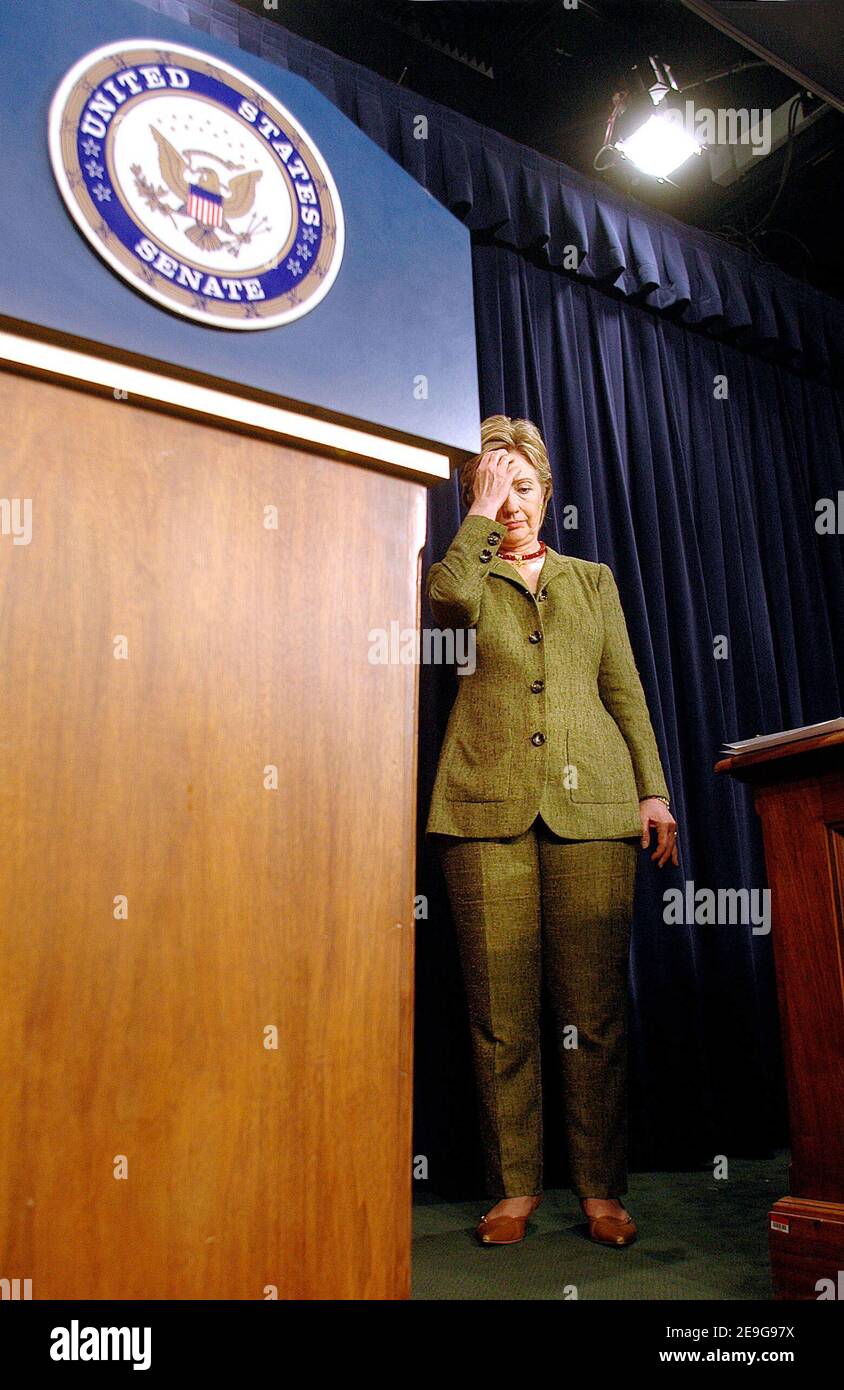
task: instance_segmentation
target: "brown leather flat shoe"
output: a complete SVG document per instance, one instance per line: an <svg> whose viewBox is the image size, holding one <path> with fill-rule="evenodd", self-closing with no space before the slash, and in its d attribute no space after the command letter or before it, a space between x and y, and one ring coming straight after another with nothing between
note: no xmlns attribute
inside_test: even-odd
<svg viewBox="0 0 844 1390"><path fill-rule="evenodd" d="M587 1218L589 1225L589 1232L591 1239L597 1242L613 1246L626 1246L636 1239L637 1229L632 1217L627 1212L624 1217L615 1217L608 1215Z"/></svg>
<svg viewBox="0 0 844 1390"><path fill-rule="evenodd" d="M518 1217L503 1214L492 1218L483 1215L475 1233L483 1244L507 1245L517 1243L524 1239L526 1225L529 1218L541 1203L543 1194L533 1197L532 1207L524 1217Z"/></svg>

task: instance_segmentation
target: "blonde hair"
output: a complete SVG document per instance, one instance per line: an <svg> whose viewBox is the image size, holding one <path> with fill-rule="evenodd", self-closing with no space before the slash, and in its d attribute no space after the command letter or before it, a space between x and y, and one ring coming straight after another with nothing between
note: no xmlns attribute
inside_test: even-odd
<svg viewBox="0 0 844 1390"><path fill-rule="evenodd" d="M550 465L545 445L536 425L525 419L512 419L503 415L492 415L483 421L481 427L482 451L466 461L459 469L459 482L461 499L467 509L472 505L474 479L482 455L496 445L522 453L536 471L543 490L543 503L539 527L544 523L548 503L553 493L553 484Z"/></svg>

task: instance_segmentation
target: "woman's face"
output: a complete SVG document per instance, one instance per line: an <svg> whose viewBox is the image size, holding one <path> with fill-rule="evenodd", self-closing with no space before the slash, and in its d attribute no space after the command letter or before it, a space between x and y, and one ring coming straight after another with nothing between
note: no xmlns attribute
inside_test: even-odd
<svg viewBox="0 0 844 1390"><path fill-rule="evenodd" d="M496 520L507 526L507 536L502 542L502 548L525 550L536 548L541 520L543 497L542 486L535 468L524 455L512 449L509 456L517 464L507 499L497 513Z"/></svg>

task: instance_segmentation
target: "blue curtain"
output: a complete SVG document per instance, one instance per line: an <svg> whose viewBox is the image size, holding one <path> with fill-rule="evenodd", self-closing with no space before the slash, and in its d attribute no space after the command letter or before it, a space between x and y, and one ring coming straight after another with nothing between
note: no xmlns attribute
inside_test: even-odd
<svg viewBox="0 0 844 1390"><path fill-rule="evenodd" d="M771 939L744 926L668 926L662 921L662 890L692 881L696 888L766 887L759 821L744 785L712 772L720 742L840 715L844 682L844 561L841 538L815 532L815 501L844 487L844 416L841 397L833 388L536 265L513 249L487 243L474 249L477 326L483 412L527 416L540 426L552 460L555 492L542 537L560 551L607 562L615 572L680 828L681 866L658 871L642 852L633 936L630 1142L633 1167L705 1166L715 1154L763 1155L787 1140ZM433 857L423 845L422 877L433 897L431 921L420 933L419 1044L420 1123L443 1108L441 1079L456 1047L464 1068L458 966L450 938L447 901ZM425 813L455 682L436 668L422 668L423 726L420 812ZM441 557L462 517L454 482L432 496L428 560ZM436 1135L454 1177L453 1192L478 1178L472 1132L460 1118L459 1139ZM550 1172L565 1179L563 1148L552 1094L548 1115ZM578 530L563 529L564 506L577 506ZM557 1068L546 1034L547 1065L552 1089ZM718 638L726 638L725 659L715 659Z"/></svg>
<svg viewBox="0 0 844 1390"><path fill-rule="evenodd" d="M482 412L529 417L541 428L552 462L555 493L542 536L559 551L609 563L616 576L680 828L681 865L658 871L643 851L633 933L630 1146L631 1167L706 1167L716 1155L764 1155L787 1138L771 938L743 926L667 926L661 915L666 887L765 888L766 876L758 820L745 787L712 771L721 741L839 716L844 686L844 550L841 537L815 531L815 503L844 489L844 306L713 238L641 207L560 165L223 0L143 0L151 7L304 75L471 229ZM455 679L443 668L421 667L419 892L428 896L429 916L417 928L416 1152L427 1157L430 1188L456 1194L481 1188L473 1086L457 952L442 879L421 834ZM442 556L461 519L456 479L431 490L425 567ZM566 1179L553 1049L546 1034L547 1184ZM578 529L565 529L563 507L577 505ZM427 139L414 138L419 114L427 117Z"/></svg>

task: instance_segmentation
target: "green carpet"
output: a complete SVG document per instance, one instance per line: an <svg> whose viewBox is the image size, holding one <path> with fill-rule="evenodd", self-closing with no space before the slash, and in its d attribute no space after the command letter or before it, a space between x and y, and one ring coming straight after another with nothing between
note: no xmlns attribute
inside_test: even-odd
<svg viewBox="0 0 844 1390"><path fill-rule="evenodd" d="M569 1190L546 1191L542 1205L529 1222L525 1242L511 1247L482 1247L474 1237L474 1226L492 1203L483 1198L460 1202L446 1201L429 1194L417 1195L414 1203L413 1298L420 1300L560 1300L576 1296L581 1300L772 1300L766 1215L774 1200L788 1193L788 1151L770 1160L729 1160L729 1179L716 1181L708 1173L631 1173L624 1201L639 1227L639 1238L627 1248L605 1248L592 1242L576 1196Z"/></svg>

